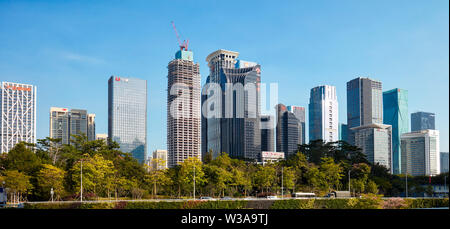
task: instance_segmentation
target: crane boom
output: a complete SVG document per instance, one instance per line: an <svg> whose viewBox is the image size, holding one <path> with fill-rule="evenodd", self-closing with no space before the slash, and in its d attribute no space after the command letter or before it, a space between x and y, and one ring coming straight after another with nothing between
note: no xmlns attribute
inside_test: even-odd
<svg viewBox="0 0 450 229"><path fill-rule="evenodd" d="M175 25L173 21L171 21L171 23L175 32L179 46L182 51L184 49L186 51L188 50L188 46L189 40L187 40L187 43L185 39L183 42L184 43L181 43L179 34L178 33Z"/></svg>

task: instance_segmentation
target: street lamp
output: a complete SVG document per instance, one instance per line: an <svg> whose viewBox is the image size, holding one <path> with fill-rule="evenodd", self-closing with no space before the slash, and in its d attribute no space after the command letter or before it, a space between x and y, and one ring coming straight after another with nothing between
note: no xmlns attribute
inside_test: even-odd
<svg viewBox="0 0 450 229"><path fill-rule="evenodd" d="M196 179L195 174L195 161L194 164L194 181L193 179L194 183L193 192L193 197L195 201L195 189L196 184L195 180L196 182L195 177Z"/></svg>
<svg viewBox="0 0 450 229"><path fill-rule="evenodd" d="M282 167L281 173L282 177L281 184L281 197L283 200L283 193L284 195L283 190L284 190L283 183L283 173L284 167Z"/></svg>
<svg viewBox="0 0 450 229"><path fill-rule="evenodd" d="M51 197L51 201L53 202L54 201L53 197L54 193L53 186L50 191Z"/></svg>
<svg viewBox="0 0 450 229"><path fill-rule="evenodd" d="M83 177L82 172L82 164L83 160L81 158L80 163L81 161L80 170L80 202L84 201L83 200L83 184L82 175Z"/></svg>

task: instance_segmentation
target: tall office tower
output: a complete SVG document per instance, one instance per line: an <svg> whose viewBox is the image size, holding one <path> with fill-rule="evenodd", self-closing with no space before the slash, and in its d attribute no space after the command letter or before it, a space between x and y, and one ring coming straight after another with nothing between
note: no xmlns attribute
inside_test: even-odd
<svg viewBox="0 0 450 229"><path fill-rule="evenodd" d="M261 151L269 151L273 152L274 150L274 123L273 116L267 115L261 115Z"/></svg>
<svg viewBox="0 0 450 229"><path fill-rule="evenodd" d="M401 170L401 143L400 139L402 134L409 132L408 102L408 91L406 90L396 88L385 92L383 92L383 120L384 124L392 125L392 168L393 174L400 174Z"/></svg>
<svg viewBox="0 0 450 229"><path fill-rule="evenodd" d="M449 171L449 152L440 152L440 171L441 175L443 173L448 173Z"/></svg>
<svg viewBox="0 0 450 229"><path fill-rule="evenodd" d="M368 78L364 78L360 77L347 82L347 124L349 129L355 127L378 123L379 124L383 124L382 86L382 82ZM354 139L351 132L349 132L349 143L353 144L352 140Z"/></svg>
<svg viewBox="0 0 450 229"><path fill-rule="evenodd" d="M342 141L346 141L347 143L348 139L348 128L347 124L340 123L339 126L339 140Z"/></svg>
<svg viewBox="0 0 450 229"><path fill-rule="evenodd" d="M49 124L50 130L49 137L52 138L57 139L61 139L61 144L69 144L70 133L69 132L69 110L66 108L51 107L50 110L50 126Z"/></svg>
<svg viewBox="0 0 450 229"><path fill-rule="evenodd" d="M223 50L218 50L207 56L206 60L210 69L209 82L221 86L220 94L213 95L217 90L213 90L204 101L203 108L206 108L211 117L207 118L207 137L207 149L213 150L213 158L217 157L219 153L224 152L228 153L230 157L248 159L254 161L260 160L261 148L260 115L260 96L259 92L260 76L260 65L246 61L237 61L238 52Z"/></svg>
<svg viewBox="0 0 450 229"><path fill-rule="evenodd" d="M370 124L363 126L355 127L350 129L353 133L354 141L356 146L362 149L362 153L366 155L369 162L375 164L379 164L384 166L391 171L391 163L392 145L391 141L392 135L392 128L390 125L378 124Z"/></svg>
<svg viewBox="0 0 450 229"><path fill-rule="evenodd" d="M299 126L300 129L299 130L300 137L299 138L300 144L305 144L306 142L305 138L306 136L305 132L306 130L306 124L305 126L306 120L305 109L304 107L296 106L287 106L287 110L293 113L294 115L297 119Z"/></svg>
<svg viewBox="0 0 450 229"><path fill-rule="evenodd" d="M96 140L95 127L95 114L88 114L88 118L87 125L88 123L87 133L88 141L92 141Z"/></svg>
<svg viewBox="0 0 450 229"><path fill-rule="evenodd" d="M66 108L50 107L50 128L49 137L56 139L61 139L61 144L71 144L70 139L73 139L72 135L85 134L89 142L90 141L95 140L95 122L94 120L95 114L88 114L86 110L78 109L72 109L70 110ZM89 120L91 117L91 121Z"/></svg>
<svg viewBox="0 0 450 229"><path fill-rule="evenodd" d="M434 113L426 112L416 112L411 114L411 131L417 131L429 129L435 130L435 115Z"/></svg>
<svg viewBox="0 0 450 229"><path fill-rule="evenodd" d="M142 79L111 76L108 81L108 135L111 140L117 142L120 146L121 151L129 153L141 163L145 162L147 151L147 81Z"/></svg>
<svg viewBox="0 0 450 229"><path fill-rule="evenodd" d="M309 137L310 141L322 139L325 142L333 142L338 141L339 137L338 107L338 103L336 93L336 88L333 86L326 85L322 86L319 86L311 89L309 107Z"/></svg>
<svg viewBox="0 0 450 229"><path fill-rule="evenodd" d="M203 109L203 105L204 105L208 98L208 94L207 93L209 86L209 76L208 76L203 87L202 88L201 99L202 109L201 107L202 112L201 117L201 138L202 160L206 155L209 150L208 145L208 139L207 135L208 127L207 122L208 124L208 120L206 116L207 112L207 109Z"/></svg>
<svg viewBox="0 0 450 229"><path fill-rule="evenodd" d="M30 143L36 143L36 96L37 90L36 86L26 84L7 82L2 82L0 89L0 112L1 116L0 125L0 146L1 150L0 153L7 153L18 143L22 141Z"/></svg>
<svg viewBox="0 0 450 229"><path fill-rule="evenodd" d="M408 133L403 134L401 137L401 164L401 173L416 176L427 176L436 175L440 173L440 162L439 135L439 130L431 130L427 129L427 130L416 131Z"/></svg>
<svg viewBox="0 0 450 229"><path fill-rule="evenodd" d="M70 118L69 125L69 132L72 139L72 135L77 135L82 133L87 135L88 133L88 127L87 112L86 110L76 109L71 109L69 112L69 120Z"/></svg>
<svg viewBox="0 0 450 229"><path fill-rule="evenodd" d="M168 66L168 74L167 127L167 131L168 163L169 167L173 167L179 164L188 158L193 157L201 158L201 90L199 64L193 62L193 51L180 50L175 53L175 59L170 62Z"/></svg>
<svg viewBox="0 0 450 229"><path fill-rule="evenodd" d="M302 144L301 133L301 125L299 121L293 112L289 111L284 104L278 104L276 107L277 113L276 136L276 152L284 152L287 159L291 155L296 153L298 149L298 145Z"/></svg>

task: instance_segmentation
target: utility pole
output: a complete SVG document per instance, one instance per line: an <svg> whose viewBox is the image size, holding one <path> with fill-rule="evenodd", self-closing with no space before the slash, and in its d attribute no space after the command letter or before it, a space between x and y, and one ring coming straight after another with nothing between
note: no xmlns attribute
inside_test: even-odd
<svg viewBox="0 0 450 229"><path fill-rule="evenodd" d="M83 183L82 176L83 176L82 173L82 161L83 161L81 158L81 162L80 177L80 185L81 183L80 188L80 199L82 203L83 200L83 185L82 181Z"/></svg>
<svg viewBox="0 0 450 229"><path fill-rule="evenodd" d="M196 179L195 174L195 161L194 164L194 182L193 197L195 201L195 190L196 182L195 177Z"/></svg>

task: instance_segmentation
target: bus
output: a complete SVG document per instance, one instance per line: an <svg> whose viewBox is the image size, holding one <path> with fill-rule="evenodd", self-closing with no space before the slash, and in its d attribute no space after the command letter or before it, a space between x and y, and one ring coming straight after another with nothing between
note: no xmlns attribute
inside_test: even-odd
<svg viewBox="0 0 450 229"><path fill-rule="evenodd" d="M299 192L295 192L297 193L293 193L292 196L292 197L297 198L312 198L316 197L315 193L311 193Z"/></svg>

